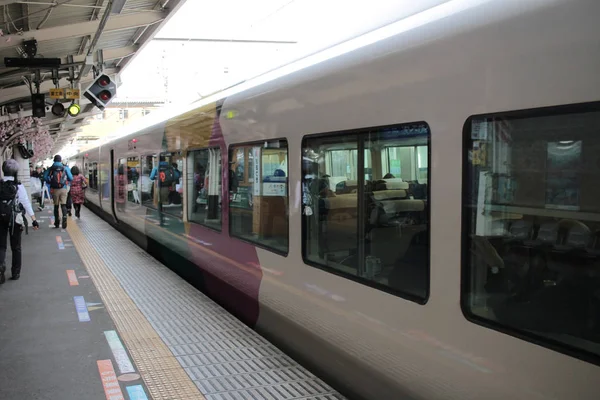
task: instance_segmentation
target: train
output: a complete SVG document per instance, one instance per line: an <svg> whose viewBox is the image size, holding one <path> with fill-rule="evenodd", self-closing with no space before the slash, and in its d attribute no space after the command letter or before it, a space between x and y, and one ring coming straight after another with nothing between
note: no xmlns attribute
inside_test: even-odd
<svg viewBox="0 0 600 400"><path fill-rule="evenodd" d="M148 251L158 243L188 262L200 289L349 397L359 399L598 399L600 388L600 240L600 46L600 2L593 0L504 1L496 0L448 0L366 34L278 68L185 107L153 113L119 133L119 137L69 158L89 178L85 203Z"/></svg>

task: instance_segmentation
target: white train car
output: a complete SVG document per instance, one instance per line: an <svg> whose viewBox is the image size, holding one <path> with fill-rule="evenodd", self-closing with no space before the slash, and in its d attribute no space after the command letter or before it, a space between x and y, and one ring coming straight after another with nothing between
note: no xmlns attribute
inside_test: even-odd
<svg viewBox="0 0 600 400"><path fill-rule="evenodd" d="M600 395L600 140L600 2L593 0L453 0L239 85L182 112L154 118L121 138L76 156L71 161L82 166L90 180L89 205L148 249L159 243L193 263L199 287L352 397L370 399L598 399Z"/></svg>

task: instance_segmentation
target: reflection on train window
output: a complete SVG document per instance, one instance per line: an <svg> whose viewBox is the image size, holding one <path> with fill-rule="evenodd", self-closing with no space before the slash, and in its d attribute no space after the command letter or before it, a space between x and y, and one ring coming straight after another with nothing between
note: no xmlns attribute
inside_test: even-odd
<svg viewBox="0 0 600 400"><path fill-rule="evenodd" d="M231 146L230 151L229 180L230 197L229 201L230 225L230 231L231 235L259 244L263 246L286 254L288 250L288 151L286 140L274 140L256 144ZM247 163L252 160L252 170Z"/></svg>
<svg viewBox="0 0 600 400"><path fill-rule="evenodd" d="M155 182L154 203L160 205L160 211L179 217L183 217L183 205L182 201L183 187L181 182L182 178L183 159L180 153L164 153L160 154L158 161L154 166L150 174L150 180Z"/></svg>
<svg viewBox="0 0 600 400"><path fill-rule="evenodd" d="M108 152L101 152L100 161L98 166L99 168L99 189L101 193L101 197L102 201L110 205L111 199L111 178L112 164L110 160Z"/></svg>
<svg viewBox="0 0 600 400"><path fill-rule="evenodd" d="M464 215L466 219L465 288L463 306L470 315L559 344L600 355L600 191L597 184L600 179L600 111L583 110L519 116L473 117L465 128L467 144L466 161L467 174Z"/></svg>
<svg viewBox="0 0 600 400"><path fill-rule="evenodd" d="M96 190L98 189L98 167L97 162L91 162L87 164L88 166L88 175L89 189Z"/></svg>
<svg viewBox="0 0 600 400"><path fill-rule="evenodd" d="M139 186L140 180L140 171L141 167L139 158L136 156L131 156L127 158L126 170L127 178L127 201L136 204L140 204L140 190Z"/></svg>
<svg viewBox="0 0 600 400"><path fill-rule="evenodd" d="M158 207L158 200L155 204L154 197L155 191L154 184L150 177L155 165L157 157L156 155L143 155L142 158L142 162L141 166L142 170L142 173L139 179L138 183L140 187L140 191L142 204L147 207L156 208Z"/></svg>
<svg viewBox="0 0 600 400"><path fill-rule="evenodd" d="M427 298L429 287L429 261L428 164L429 128L424 122L387 128L323 136L306 137L303 142L303 249L305 261L373 285L390 289L412 299L421 301Z"/></svg>
<svg viewBox="0 0 600 400"><path fill-rule="evenodd" d="M190 152L188 156L188 201L188 217L189 221L199 223L210 227L217 230L221 230L221 181L222 177L221 152L220 148L213 148L200 150Z"/></svg>
<svg viewBox="0 0 600 400"><path fill-rule="evenodd" d="M115 201L117 210L122 212L125 211L125 207L127 195L127 174L126 159L121 157L118 161L117 169L115 175L114 187L115 193Z"/></svg>

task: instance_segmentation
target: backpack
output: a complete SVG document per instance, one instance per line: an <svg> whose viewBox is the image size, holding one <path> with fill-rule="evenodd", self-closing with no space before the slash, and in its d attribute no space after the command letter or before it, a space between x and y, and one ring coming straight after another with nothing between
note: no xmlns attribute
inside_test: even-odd
<svg viewBox="0 0 600 400"><path fill-rule="evenodd" d="M19 211L19 205L17 201L18 186L18 182L10 181L0 180L0 221L4 223L9 224L14 221L15 214Z"/></svg>
<svg viewBox="0 0 600 400"><path fill-rule="evenodd" d="M50 184L51 188L56 189L63 189L66 185L67 176L66 172L63 167L50 167Z"/></svg>
<svg viewBox="0 0 600 400"><path fill-rule="evenodd" d="M160 185L163 186L168 186L172 185L175 180L175 176L174 172L173 167L169 166L170 167L159 167L159 175Z"/></svg>

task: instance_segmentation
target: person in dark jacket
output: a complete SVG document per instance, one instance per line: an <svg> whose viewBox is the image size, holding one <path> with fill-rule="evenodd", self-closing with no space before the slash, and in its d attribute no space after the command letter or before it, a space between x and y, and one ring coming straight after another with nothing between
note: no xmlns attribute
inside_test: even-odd
<svg viewBox="0 0 600 400"><path fill-rule="evenodd" d="M20 278L21 266L21 238L23 227L25 223L22 213L15 212L10 218L10 220L0 220L0 285L5 282L7 240L10 236L10 241L12 256L11 280L17 280ZM0 182L0 191L8 190L4 185L17 185L16 196L17 210L24 209L27 214L31 217L33 227L36 231L39 227L26 190L23 185L16 180L20 165L15 159L9 159L2 164L2 168L3 178Z"/></svg>

